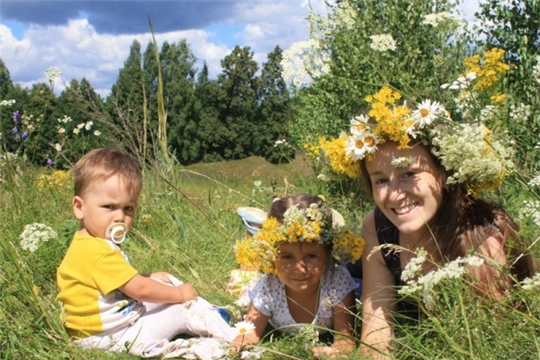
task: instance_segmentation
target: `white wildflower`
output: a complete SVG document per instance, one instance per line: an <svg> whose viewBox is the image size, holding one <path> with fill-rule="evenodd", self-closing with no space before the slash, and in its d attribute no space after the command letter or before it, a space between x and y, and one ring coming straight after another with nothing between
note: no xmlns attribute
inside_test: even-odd
<svg viewBox="0 0 540 360"><path fill-rule="evenodd" d="M59 152L63 149L62 148L61 144L57 143L54 145L54 146L57 151Z"/></svg>
<svg viewBox="0 0 540 360"><path fill-rule="evenodd" d="M443 106L439 102L435 101L431 101L429 98L420 103L417 107L412 113L411 115L414 121L414 124L417 129L422 129L430 124L437 119L440 115L444 114L445 110Z"/></svg>
<svg viewBox="0 0 540 360"><path fill-rule="evenodd" d="M85 123L84 122L77 125L78 130L79 129L83 129L81 128L85 127Z"/></svg>
<svg viewBox="0 0 540 360"><path fill-rule="evenodd" d="M255 325L251 322L247 321L242 321L235 324L234 327L237 331L238 335L246 335L251 333L256 330L255 329Z"/></svg>
<svg viewBox="0 0 540 360"><path fill-rule="evenodd" d="M88 121L84 126L86 131L90 130L93 124L93 121Z"/></svg>
<svg viewBox="0 0 540 360"><path fill-rule="evenodd" d="M424 16L424 20L421 22L424 24L430 25L434 27L438 27L441 23L448 22L455 27L466 27L466 22L462 18L452 13L448 12L441 12L429 14Z"/></svg>
<svg viewBox="0 0 540 360"><path fill-rule="evenodd" d="M80 133L80 129L78 128L74 128L73 131L74 134L78 135Z"/></svg>
<svg viewBox="0 0 540 360"><path fill-rule="evenodd" d="M62 134L66 132L65 128L61 127L59 128L58 129L58 133L61 134Z"/></svg>
<svg viewBox="0 0 540 360"><path fill-rule="evenodd" d="M401 279L406 282L416 277L421 274L422 266L426 260L427 252L424 248L419 248L417 252L416 257L412 258L409 262L405 267L401 275Z"/></svg>
<svg viewBox="0 0 540 360"><path fill-rule="evenodd" d="M536 58L536 63L534 67L533 68L532 75L535 80L540 84L540 55L537 55Z"/></svg>
<svg viewBox="0 0 540 360"><path fill-rule="evenodd" d="M60 70L56 67L50 67L46 69L45 74L46 78L48 79L50 84L53 85L57 77L58 77L62 74Z"/></svg>
<svg viewBox="0 0 540 360"><path fill-rule="evenodd" d="M530 219L536 224L540 226L540 201L536 200L535 201L529 200L524 200L523 202L523 206L520 208L519 213L518 219L522 220L523 219Z"/></svg>
<svg viewBox="0 0 540 360"><path fill-rule="evenodd" d="M398 168L406 168L416 163L417 159L417 157L409 157L401 156L403 157L393 158L391 161L391 165L392 165Z"/></svg>
<svg viewBox="0 0 540 360"><path fill-rule="evenodd" d="M529 291L534 289L540 287L540 272L538 272L534 274L532 278L526 278L521 282L522 286L523 289Z"/></svg>
<svg viewBox="0 0 540 360"><path fill-rule="evenodd" d="M12 99L10 100L4 100L0 101L0 106L10 106L16 103L16 100Z"/></svg>
<svg viewBox="0 0 540 360"><path fill-rule="evenodd" d="M339 2L334 14L335 14L335 19L336 25L344 27L346 29L353 29L355 25L356 21L356 16L357 12L352 5L350 1L343 1Z"/></svg>
<svg viewBox="0 0 540 360"><path fill-rule="evenodd" d="M441 85L442 90L443 89L460 90L469 88L473 80L476 79L477 75L475 72L470 72L465 75L466 76L461 76L459 77L454 81L450 84L445 84Z"/></svg>
<svg viewBox="0 0 540 360"><path fill-rule="evenodd" d="M369 119L370 118L366 115L360 115L355 117L350 120L350 131L352 135L362 134L367 131Z"/></svg>
<svg viewBox="0 0 540 360"><path fill-rule="evenodd" d="M508 169L513 167L510 150L495 139L490 138L489 130L481 124L460 124L450 128L446 126L437 126L430 132L433 136L432 145L433 143L432 153L439 159L446 170L451 171L452 175L447 178L447 184L466 183L473 187L485 184L493 184L494 179L499 179Z"/></svg>
<svg viewBox="0 0 540 360"><path fill-rule="evenodd" d="M537 175L537 176L530 180L528 184L532 187L536 186L540 186L540 175Z"/></svg>
<svg viewBox="0 0 540 360"><path fill-rule="evenodd" d="M101 132L99 130L95 130L93 134L96 136L100 136L101 134Z"/></svg>
<svg viewBox="0 0 540 360"><path fill-rule="evenodd" d="M58 118L57 121L61 123L65 123L64 124L72 121L72 118L66 115L65 114L63 118Z"/></svg>
<svg viewBox="0 0 540 360"><path fill-rule="evenodd" d="M518 103L520 104L511 104L510 106L510 110L509 114L512 120L516 122L526 122L529 117L532 113L530 105L526 105L522 103Z"/></svg>
<svg viewBox="0 0 540 360"><path fill-rule="evenodd" d="M396 43L391 34L381 34L379 35L374 35L370 36L371 41L373 42L369 45L373 50L383 52L389 50L395 51L396 49Z"/></svg>
<svg viewBox="0 0 540 360"><path fill-rule="evenodd" d="M425 296L430 293L433 287L445 279L455 279L459 278L464 274L468 272L467 266L471 267L474 266L479 266L484 263L484 259L475 255L464 257L466 258L459 257L440 268L424 275L415 280L410 281L407 285L398 290L398 293L406 295L412 294L417 291L422 290ZM407 272L407 276L410 276L411 272ZM416 269L417 265L412 265Z"/></svg>
<svg viewBox="0 0 540 360"><path fill-rule="evenodd" d="M307 82L310 78L315 79L330 72L330 56L326 50L322 49L318 41L314 39L311 39L306 41L296 42L288 49L283 52L283 57L280 63L282 67L282 77L287 81L296 86L301 86Z"/></svg>
<svg viewBox="0 0 540 360"><path fill-rule="evenodd" d="M257 360L262 358L263 350L264 349L258 348L252 348L248 350L243 350L240 355L240 359L249 360Z"/></svg>
<svg viewBox="0 0 540 360"><path fill-rule="evenodd" d="M20 240L20 244L23 249L33 252L37 250L41 242L46 242L57 237L58 233L48 226L43 224L37 223L33 223L25 226L22 233L19 235Z"/></svg>

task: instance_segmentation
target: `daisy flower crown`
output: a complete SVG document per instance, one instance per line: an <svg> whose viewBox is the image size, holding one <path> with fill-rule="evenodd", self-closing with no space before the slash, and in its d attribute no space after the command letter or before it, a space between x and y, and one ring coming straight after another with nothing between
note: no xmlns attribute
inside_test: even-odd
<svg viewBox="0 0 540 360"><path fill-rule="evenodd" d="M343 173L353 178L359 178L361 170L358 162L365 159L369 161L378 150L377 145L390 141L398 143L398 149L408 149L413 144L422 143L437 158L448 174L447 184L462 184L471 195L493 189L501 185L508 169L513 167L510 150L492 136L492 132L484 125L478 121L471 123L457 123L452 120L448 111L438 102L427 99L418 104L414 110L404 104L397 104L402 95L388 87L384 87L375 94L367 96L366 101L372 106L366 115L356 116L350 120L350 133L342 133L339 138L330 140L321 139L320 145L326 156L332 169L339 173ZM414 163L416 159L403 156L393 159L392 164L399 167L407 167Z"/></svg>
<svg viewBox="0 0 540 360"><path fill-rule="evenodd" d="M239 264L251 267L259 266L264 273L271 274L277 273L274 263L278 258L279 244L288 243L307 242L319 244L330 244L332 248L332 255L336 260L344 262L353 262L361 258L365 245L365 240L359 237L354 236L350 230L342 226L332 227L332 215L330 207L324 203L321 205L313 203L307 209L301 209L296 205L291 207L285 212L282 224L274 216L263 221L261 229L256 236L237 242L235 246L236 259Z"/></svg>

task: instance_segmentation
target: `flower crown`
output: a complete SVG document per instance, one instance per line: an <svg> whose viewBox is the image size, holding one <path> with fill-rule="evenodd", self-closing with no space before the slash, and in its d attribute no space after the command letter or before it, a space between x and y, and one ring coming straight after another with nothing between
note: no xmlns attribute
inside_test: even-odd
<svg viewBox="0 0 540 360"><path fill-rule="evenodd" d="M256 236L237 242L235 248L237 262L242 265L253 267L259 266L264 273L275 274L277 270L273 264L277 259L280 244L287 242L291 243L306 242L332 245L332 256L339 261L348 262L354 262L360 258L365 246L365 240L359 237L354 236L351 231L342 226L331 228L332 210L325 204L319 205L314 203L304 210L295 205L291 207L285 212L282 224L276 218L271 217L264 221L260 230Z"/></svg>
<svg viewBox="0 0 540 360"><path fill-rule="evenodd" d="M378 149L377 145L390 141L398 143L398 149L409 149L412 143L423 143L439 161L448 173L447 184L463 184L471 194L496 188L503 182L507 169L512 168L511 152L498 141L492 138L492 132L479 121L471 124L454 122L445 108L437 101L425 100L414 109L396 103L401 97L400 93L384 86L378 93L366 97L366 101L372 105L368 114L355 117L350 121L350 134L342 133L339 138L331 140L321 139L320 144L334 171L345 174L353 178L359 177L361 170L357 162L364 159L370 160ZM401 157L393 159L392 164L399 167L405 167L414 163L416 159Z"/></svg>

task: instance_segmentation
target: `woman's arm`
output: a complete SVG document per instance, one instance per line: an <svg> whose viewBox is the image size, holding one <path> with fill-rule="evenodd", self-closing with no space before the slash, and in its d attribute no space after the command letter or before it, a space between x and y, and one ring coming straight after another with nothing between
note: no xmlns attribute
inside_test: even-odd
<svg viewBox="0 0 540 360"><path fill-rule="evenodd" d="M362 307L362 321L361 346L362 354L373 359L387 359L385 353L389 352L393 334L391 325L390 312L395 311L396 291L391 287L395 286L393 276L385 263L380 250L371 253L375 247L379 245L376 234L373 210L365 217L362 234L367 244L362 259L363 274Z"/></svg>
<svg viewBox="0 0 540 360"><path fill-rule="evenodd" d="M336 305L333 310L333 328L335 332L332 346L319 347L315 347L311 350L315 358L319 358L324 355L324 356L333 357L337 355L345 355L351 352L356 346L353 336L355 307L355 301L354 292L352 291L344 297L339 304Z"/></svg>
<svg viewBox="0 0 540 360"><path fill-rule="evenodd" d="M255 329L254 331L248 334L244 335L239 335L233 340L232 345L236 347L238 351L243 347L247 345L254 344L258 343L262 337L267 324L269 319L269 317L265 315L256 308L250 303L247 315L246 315L244 320L250 322L254 325Z"/></svg>
<svg viewBox="0 0 540 360"><path fill-rule="evenodd" d="M484 259L484 265L476 267L470 267L469 270L470 274L477 280L477 283L472 285L482 294L486 294L493 298L498 299L504 298L504 290L510 283L509 278L503 276L500 267L507 264L505 249L501 241L497 238L493 236L489 236L479 247L477 251Z"/></svg>

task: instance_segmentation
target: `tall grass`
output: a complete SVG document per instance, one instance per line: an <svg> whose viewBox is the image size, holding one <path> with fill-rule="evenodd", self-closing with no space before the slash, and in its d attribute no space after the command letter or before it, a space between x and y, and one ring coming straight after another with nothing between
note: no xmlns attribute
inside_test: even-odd
<svg viewBox="0 0 540 360"><path fill-rule="evenodd" d="M56 303L55 271L78 225L71 213L72 186L69 180L50 170L36 169L22 162L3 163L0 200L0 359L132 359L130 355L83 350L72 344L62 325L60 308ZM236 268L232 244L243 235L244 230L235 212L236 207L243 205L266 207L273 197L285 195L285 186L271 186L272 180L251 176L222 175L231 164L219 164L192 169L176 168L178 182L173 182L158 169L145 172L145 187L141 196L135 224L124 247L132 263L140 272L167 271L195 286L201 296L216 304L234 308L234 298L225 291L230 270ZM478 297L460 279L440 283L431 295L426 314L418 324L404 324L396 326L396 338L393 359L529 359L540 358L540 292L518 288L503 301L494 302ZM266 349L262 359L310 359L310 340L305 333L293 336L279 337L271 332L260 346ZM57 237L41 244L35 252L23 250L19 237L26 225L35 222L46 224L58 233ZM293 166L283 168L295 193L318 191L305 186L314 180L298 175ZM271 166L258 159L256 167ZM422 293L419 298L422 304L426 303ZM361 358L356 352L350 358Z"/></svg>

